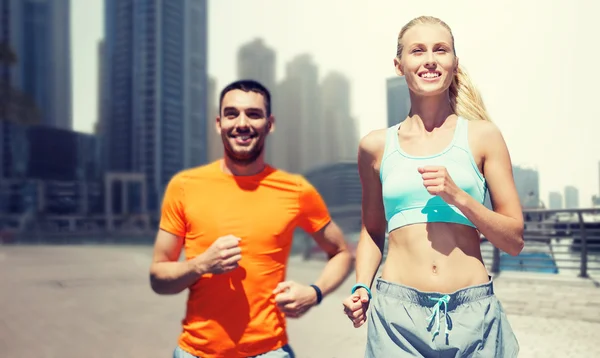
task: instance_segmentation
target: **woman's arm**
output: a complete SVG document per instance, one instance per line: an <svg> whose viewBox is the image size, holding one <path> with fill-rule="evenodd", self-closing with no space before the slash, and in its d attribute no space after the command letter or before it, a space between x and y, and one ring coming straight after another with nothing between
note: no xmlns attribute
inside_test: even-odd
<svg viewBox="0 0 600 358"><path fill-rule="evenodd" d="M493 246L514 256L518 255L524 247L523 233L524 225L522 210L514 181L510 156L504 139L499 129L492 122L480 122L472 125L474 134L478 139L476 143L484 157L483 164L483 169L492 201L493 211L486 208L483 204L478 202L463 191L456 199L455 205L478 229Z"/></svg>
<svg viewBox="0 0 600 358"><path fill-rule="evenodd" d="M362 227L356 253L356 282L370 287L374 277L381 262L385 239L386 227L386 222L383 204L381 182L376 167L385 143L385 130L371 132L360 141L358 156L358 168L362 186Z"/></svg>

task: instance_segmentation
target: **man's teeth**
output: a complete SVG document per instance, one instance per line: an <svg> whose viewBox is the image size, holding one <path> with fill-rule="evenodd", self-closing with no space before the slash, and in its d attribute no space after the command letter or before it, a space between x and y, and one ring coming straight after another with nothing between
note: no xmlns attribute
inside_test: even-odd
<svg viewBox="0 0 600 358"><path fill-rule="evenodd" d="M250 139L250 136L239 136L239 138L243 139L241 140L246 140Z"/></svg>
<svg viewBox="0 0 600 358"><path fill-rule="evenodd" d="M424 73L422 76L422 77L427 78L434 78L439 77L439 74L437 73L427 72L429 73Z"/></svg>

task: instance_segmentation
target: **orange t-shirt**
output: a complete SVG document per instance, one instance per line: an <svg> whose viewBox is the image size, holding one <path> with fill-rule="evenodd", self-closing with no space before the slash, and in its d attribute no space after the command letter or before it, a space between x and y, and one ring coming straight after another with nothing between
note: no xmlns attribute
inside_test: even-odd
<svg viewBox="0 0 600 358"><path fill-rule="evenodd" d="M292 243L293 232L298 226L311 234L323 228L331 219L325 204L320 195L310 183L300 175L290 174L267 166L261 173L251 176L233 176L223 172L219 160L207 165L183 171L174 176L168 185L164 195L160 228L168 232L185 238L185 255L188 260L204 252L217 238L230 234L241 238L239 245L243 254L237 269L225 274L206 274L190 287L186 315L183 321L183 331L179 339L180 347L194 355L205 358L216 357L244 357L257 355L277 349L287 344L286 322L285 317L276 306L272 292L279 283L285 280L286 267Z"/></svg>

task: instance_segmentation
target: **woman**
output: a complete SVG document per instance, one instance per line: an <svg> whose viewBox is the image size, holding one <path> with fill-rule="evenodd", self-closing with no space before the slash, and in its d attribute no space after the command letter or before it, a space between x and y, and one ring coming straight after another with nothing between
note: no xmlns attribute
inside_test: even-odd
<svg viewBox="0 0 600 358"><path fill-rule="evenodd" d="M362 201L363 225L356 256L356 283L351 294L344 302L345 312L357 328L369 319L366 357L381 358L411 356L438 357L516 357L519 346L500 304L494 295L492 282L484 265L480 250L480 231L495 247L515 256L523 249L523 217L513 178L510 157L500 131L489 119L480 96L459 64L454 47L454 39L450 29L443 21L432 17L419 17L409 22L399 33L397 55L393 62L398 75L405 77L410 91L411 111L405 121L390 128L371 132L361 140L358 158L363 196ZM387 260L375 284L376 294L371 296L370 288L382 258L386 229L389 233ZM486 190L490 191L494 212L485 207L483 202Z"/></svg>

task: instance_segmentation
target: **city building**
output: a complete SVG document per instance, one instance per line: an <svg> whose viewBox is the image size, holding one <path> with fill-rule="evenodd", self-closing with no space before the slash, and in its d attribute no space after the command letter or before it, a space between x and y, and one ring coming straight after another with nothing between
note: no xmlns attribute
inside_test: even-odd
<svg viewBox="0 0 600 358"><path fill-rule="evenodd" d="M388 128L405 120L410 111L410 97L408 87L404 76L398 76L386 79L387 107L387 122Z"/></svg>
<svg viewBox="0 0 600 358"><path fill-rule="evenodd" d="M520 166L513 166L513 176L520 201L523 208L539 208L544 206L539 197L539 173L537 169Z"/></svg>
<svg viewBox="0 0 600 358"><path fill-rule="evenodd" d="M258 38L241 46L238 51L237 56L237 73L238 79L250 79L258 81L267 87L272 92L276 83L276 54L275 50L267 46L262 38Z"/></svg>
<svg viewBox="0 0 600 358"><path fill-rule="evenodd" d="M325 202L330 209L332 217L345 232L353 232L360 231L361 215L362 188L356 161L340 161L336 163L314 168L303 174L306 178L321 194Z"/></svg>
<svg viewBox="0 0 600 358"><path fill-rule="evenodd" d="M19 133L11 133L11 127L7 122L38 124L64 129L72 129L71 106L71 59L70 36L70 0L45 1L33 0L0 0L0 178L7 180L20 174L11 171L17 167L10 161L15 157L10 143L14 143L13 136L19 136Z"/></svg>
<svg viewBox="0 0 600 358"><path fill-rule="evenodd" d="M322 156L326 147L321 139L322 121L322 110L318 68L311 55L307 54L301 54L294 57L286 66L286 74L284 79L278 84L275 97L273 101L276 118L282 120L276 121L275 130L266 146L273 146L273 162L277 167L294 172L305 172L315 165L315 159Z"/></svg>
<svg viewBox="0 0 600 358"><path fill-rule="evenodd" d="M350 102L351 90L350 80L344 75L338 72L330 72L324 78L321 83L322 113L322 122L320 136L320 140L323 145L322 153L319 157L315 158L315 166L324 165L346 160L356 160L358 144L358 125L355 118L351 114Z"/></svg>
<svg viewBox="0 0 600 358"><path fill-rule="evenodd" d="M29 0L0 0L1 19L0 24L0 43L7 43L15 54L15 60L12 65L0 64L3 68L4 77L9 79L9 84L14 88L22 92L34 101L40 111L42 124L63 129L72 129L71 100L71 64L70 23L70 0L55 0L51 1Z"/></svg>
<svg viewBox="0 0 600 358"><path fill-rule="evenodd" d="M563 197L561 193L559 192L550 192L548 201L549 205L549 209L553 209L555 210L562 209L563 207Z"/></svg>
<svg viewBox="0 0 600 358"><path fill-rule="evenodd" d="M223 156L223 146L221 138L216 131L216 117L218 116L219 106L219 93L216 86L216 80L211 77L208 82L207 119L208 117L206 130L207 134L207 153L208 151L207 160L209 161L213 161Z"/></svg>
<svg viewBox="0 0 600 358"><path fill-rule="evenodd" d="M279 94L275 92L276 80L276 51L265 44L264 40L260 38L256 38L250 42L243 45L239 48L237 55L237 79L249 79L257 81L264 85L271 92L272 98ZM275 152L276 148L268 142L266 147L265 158L268 162L272 162L276 156ZM271 104L272 109L274 112L274 105Z"/></svg>
<svg viewBox="0 0 600 358"><path fill-rule="evenodd" d="M145 175L149 210L157 211L165 188L172 176L183 169L207 163L207 93L208 89L207 66L207 1L175 0L166 1L144 0L105 0L105 35L103 49L103 69L106 73L105 106L103 110L103 144L106 151L106 171L113 173L141 173ZM120 193L115 192L115 201Z"/></svg>
<svg viewBox="0 0 600 358"><path fill-rule="evenodd" d="M579 208L579 192L577 188L573 186L566 186L564 190L564 194L565 206L566 209L575 209Z"/></svg>
<svg viewBox="0 0 600 358"><path fill-rule="evenodd" d="M12 166L11 171L16 174L11 178L2 180L0 187L0 214L23 214L31 210L49 214L89 213L91 209L100 213L103 208L101 180L101 172L97 138L93 135L47 126L27 126L9 123L13 134L10 145L13 149L10 162Z"/></svg>

